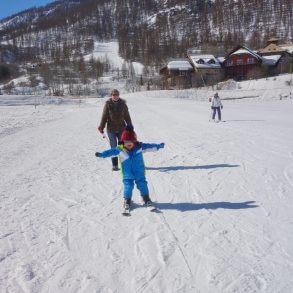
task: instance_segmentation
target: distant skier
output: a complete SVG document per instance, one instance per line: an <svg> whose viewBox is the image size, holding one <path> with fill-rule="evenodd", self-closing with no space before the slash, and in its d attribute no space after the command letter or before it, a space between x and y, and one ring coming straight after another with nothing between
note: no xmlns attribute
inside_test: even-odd
<svg viewBox="0 0 293 293"><path fill-rule="evenodd" d="M145 175L145 167L143 157L143 152L157 151L161 148L164 148L164 143L156 144L151 144L139 142L138 143L136 134L134 131L132 126L127 126L123 132L121 136L118 147L112 148L108 150L101 153L96 151L95 156L101 158L113 157L118 155L121 165L124 188L124 210L129 212L134 184L135 182L140 193L144 203L147 206L152 206L151 200L149 196L149 192L147 183Z"/></svg>
<svg viewBox="0 0 293 293"><path fill-rule="evenodd" d="M126 101L120 98L118 89L114 89L111 93L111 98L106 101L103 111L100 123L98 127L98 131L102 134L104 134L104 129L107 124L107 135L108 135L111 148L116 147L122 133L126 125L132 125L132 123L126 103ZM113 156L112 161L112 171L119 171L118 164L118 158Z"/></svg>
<svg viewBox="0 0 293 293"><path fill-rule="evenodd" d="M217 92L216 92L213 98L212 97L212 102L211 109L213 110L212 117L213 121L215 121L216 111L218 114L218 121L221 121L221 109L223 109L223 106L219 96Z"/></svg>

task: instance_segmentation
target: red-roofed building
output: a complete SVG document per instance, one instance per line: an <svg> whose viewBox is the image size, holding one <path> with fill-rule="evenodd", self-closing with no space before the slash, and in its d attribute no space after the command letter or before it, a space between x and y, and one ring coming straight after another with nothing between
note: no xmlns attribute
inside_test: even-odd
<svg viewBox="0 0 293 293"><path fill-rule="evenodd" d="M239 80L248 78L252 77L253 78L258 77L262 75L262 68L261 66L263 61L262 57L255 52L251 50L244 46L239 45L233 49L230 53L225 56L224 60L223 65L225 69L225 74L227 78L231 78Z"/></svg>

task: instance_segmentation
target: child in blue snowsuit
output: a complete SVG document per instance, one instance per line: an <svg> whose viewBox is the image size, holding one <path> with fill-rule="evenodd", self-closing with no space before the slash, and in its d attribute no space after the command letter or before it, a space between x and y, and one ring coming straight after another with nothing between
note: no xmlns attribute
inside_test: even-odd
<svg viewBox="0 0 293 293"><path fill-rule="evenodd" d="M131 202L132 194L135 182L145 204L145 205L150 206L152 205L151 198L150 200L148 187L145 175L145 167L143 157L143 152L156 151L160 149L160 148L164 148L164 143L156 144L150 144L138 142L134 131L132 126L127 126L123 132L121 136L121 140L118 146L110 149L101 153L99 152L95 153L96 157L105 158L109 157L118 156L121 166L123 179L124 189L124 208L129 209Z"/></svg>

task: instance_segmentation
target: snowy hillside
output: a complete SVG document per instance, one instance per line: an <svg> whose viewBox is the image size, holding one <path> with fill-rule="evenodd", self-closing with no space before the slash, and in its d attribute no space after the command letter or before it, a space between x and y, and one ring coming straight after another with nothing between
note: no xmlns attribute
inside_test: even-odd
<svg viewBox="0 0 293 293"><path fill-rule="evenodd" d="M111 41L107 42L95 42L94 47L94 49L92 53L87 55L84 57L85 61L89 61L92 57L99 60L104 61L108 59L110 64L113 69L119 68L121 70L123 66L123 65L126 61L122 58L119 55L119 45L117 41ZM140 75L142 74L143 69L143 65L137 62L132 62L135 72L135 74Z"/></svg>
<svg viewBox="0 0 293 293"><path fill-rule="evenodd" d="M138 62L127 62L119 56L119 46L118 41L113 40L108 42L94 42L94 48L92 53L83 56L85 62L91 62L91 60L99 61L109 65L109 69L103 73L103 76L96 78L88 78L87 85L76 79L73 85L71 80L69 81L63 80L60 90L64 95L77 96L83 95L88 96L103 96L110 91L114 85L121 91L128 91L127 84L131 78L133 78L133 84L136 88L137 86L136 78L138 80L143 73L144 66ZM55 84L45 85L43 80L47 77L39 75L41 74L34 75L36 81L33 85L30 80L31 76L28 74L23 74L21 76L8 81L6 83L0 84L0 92L12 95L52 95L54 90L51 89L57 86ZM13 84L13 86L7 90L7 86ZM62 78L57 78L58 82L61 82ZM131 72L133 77L127 77ZM75 86L78 90L72 90ZM51 76L55 76L52 73Z"/></svg>
<svg viewBox="0 0 293 293"><path fill-rule="evenodd" d="M8 106L4 101L0 108L0 166L0 197L0 292L48 292L53 293L88 292L163 292L189 293L240 292L291 293L293 289L293 214L293 132L292 99L270 99L263 102L247 99L240 102L224 100L223 118L227 122L209 123L210 104L205 100L171 98L172 91L161 91L159 96L156 92L144 92L125 95L139 140L146 142L165 142L165 149L145 155L150 193L161 213L151 213L141 206L138 191L134 192L133 200L137 204L130 217L121 216L122 198L121 174L111 171L110 159L97 159L93 153L108 149L108 143L95 131L106 99L93 99L81 104L50 104L36 107L28 105ZM8 97L0 96L1 101Z"/></svg>
<svg viewBox="0 0 293 293"><path fill-rule="evenodd" d="M60 61L60 56L67 59L69 50L71 56L77 55L81 52L91 53L91 43L96 40L102 41L119 40L120 55L127 61L138 61L146 66L162 66L168 58L180 58L185 55L186 50L195 47L202 49L207 53L224 56L234 47L241 44L256 50L263 47L269 38L276 37L288 43L292 38L292 5L290 1L259 0L255 1L229 0L206 1L200 0L193 1L187 0L124 0L122 5L120 0L105 0L101 1L85 0L59 0L42 7L29 9L0 21L0 44L16 46L18 62L24 60L32 62L36 60Z"/></svg>

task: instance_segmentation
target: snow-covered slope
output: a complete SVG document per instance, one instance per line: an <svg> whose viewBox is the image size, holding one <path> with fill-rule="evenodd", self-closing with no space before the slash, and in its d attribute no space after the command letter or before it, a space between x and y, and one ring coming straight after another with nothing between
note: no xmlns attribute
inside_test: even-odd
<svg viewBox="0 0 293 293"><path fill-rule="evenodd" d="M0 107L0 166L0 200L0 292L85 292L182 292L187 293L240 292L290 293L293 289L293 235L292 195L293 189L293 164L292 99L261 102L244 100L240 103L233 101L224 101L223 115L226 123L209 123L210 104L205 101L169 98L169 92L161 92L160 98L155 92L139 93L125 95L139 140L147 142L166 142L165 149L144 155L150 192L161 213L153 214L141 207L138 192L134 192L133 200L137 205L130 218L121 216L122 198L121 174L112 172L110 159L95 159L94 152L108 149L108 143L97 134L96 128L105 100L101 99L78 105L46 105L35 108L31 106Z"/></svg>
<svg viewBox="0 0 293 293"><path fill-rule="evenodd" d="M92 58L96 59L94 60L99 60L103 62L108 61L113 69L113 70L117 69L121 70L123 67L123 63L127 63L124 59L120 57L119 52L119 44L117 41L101 42L97 42L97 40L94 44L94 49L92 53L84 56L84 61L88 61ZM134 69L136 75L141 75L143 71L143 65L138 62L131 62Z"/></svg>

